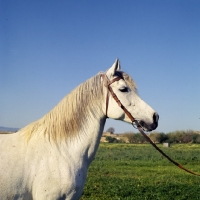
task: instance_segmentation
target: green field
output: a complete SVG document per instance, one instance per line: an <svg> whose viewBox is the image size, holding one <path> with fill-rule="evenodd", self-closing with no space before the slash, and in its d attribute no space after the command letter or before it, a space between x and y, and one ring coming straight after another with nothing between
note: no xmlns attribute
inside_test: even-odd
<svg viewBox="0 0 200 200"><path fill-rule="evenodd" d="M92 200L126 200L139 199L143 200L147 199L178 200L186 200L190 199L193 200L200 199L200 177L191 175L173 165L161 155L149 144L121 144L101 143L96 156L89 169L87 180L81 200L91 199ZM159 147L173 159L193 171L200 173L200 144L185 144L181 145L176 144L169 148L163 148L160 144Z"/></svg>

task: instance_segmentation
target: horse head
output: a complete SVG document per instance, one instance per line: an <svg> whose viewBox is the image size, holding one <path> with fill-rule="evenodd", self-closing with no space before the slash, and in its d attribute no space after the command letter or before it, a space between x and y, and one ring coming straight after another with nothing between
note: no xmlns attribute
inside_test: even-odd
<svg viewBox="0 0 200 200"><path fill-rule="evenodd" d="M120 71L120 64L118 58L109 70L108 69L102 77L102 81L105 86L104 91L105 100L103 104L103 110L105 115L110 118L124 121L129 123L133 123L133 122L119 105L119 101L125 108L139 124L145 131L151 131L157 129L158 123L159 115L146 103L140 98L137 92L136 85L132 78L129 75L122 71ZM118 100L114 99L109 93L109 87L111 91L112 90Z"/></svg>

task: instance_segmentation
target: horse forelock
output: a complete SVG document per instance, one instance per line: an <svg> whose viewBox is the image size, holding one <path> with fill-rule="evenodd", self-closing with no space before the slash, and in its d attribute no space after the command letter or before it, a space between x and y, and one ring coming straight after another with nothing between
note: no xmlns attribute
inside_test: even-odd
<svg viewBox="0 0 200 200"><path fill-rule="evenodd" d="M118 71L117 70L116 75L124 79L127 84L130 88L132 90L137 93L137 87L135 82L132 78L131 76L126 73L122 71Z"/></svg>
<svg viewBox="0 0 200 200"><path fill-rule="evenodd" d="M42 118L32 123L21 130L24 134L26 140L30 140L32 136L36 134L39 135L43 135L47 138L52 141L61 141L61 140L76 136L80 131L87 130L87 124L91 123L91 119L95 119L95 115L99 115L102 111L100 106L103 99L103 84L101 84L101 75L97 73L97 75L89 79L85 82L80 85L72 91L59 102L57 106L56 106L48 113Z"/></svg>

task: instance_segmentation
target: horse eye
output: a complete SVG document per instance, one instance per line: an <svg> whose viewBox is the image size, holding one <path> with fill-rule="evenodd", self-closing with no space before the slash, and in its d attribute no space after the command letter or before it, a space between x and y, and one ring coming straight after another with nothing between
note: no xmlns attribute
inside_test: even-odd
<svg viewBox="0 0 200 200"><path fill-rule="evenodd" d="M128 92L128 88L126 87L118 90L122 91L120 92Z"/></svg>

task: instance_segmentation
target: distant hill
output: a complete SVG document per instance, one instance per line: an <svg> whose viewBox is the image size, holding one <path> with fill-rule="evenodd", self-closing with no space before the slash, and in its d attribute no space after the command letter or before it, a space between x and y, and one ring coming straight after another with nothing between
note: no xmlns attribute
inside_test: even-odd
<svg viewBox="0 0 200 200"><path fill-rule="evenodd" d="M1 127L0 125L0 131L3 132L15 132L19 130L19 128L15 128L5 127Z"/></svg>

